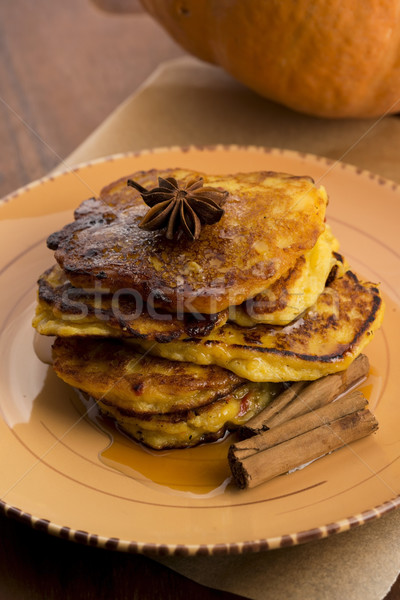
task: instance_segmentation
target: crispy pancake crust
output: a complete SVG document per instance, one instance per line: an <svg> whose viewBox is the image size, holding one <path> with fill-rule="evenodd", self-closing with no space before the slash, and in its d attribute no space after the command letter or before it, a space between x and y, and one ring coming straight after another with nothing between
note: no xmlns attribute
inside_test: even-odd
<svg viewBox="0 0 400 600"><path fill-rule="evenodd" d="M346 369L372 338L373 333L379 328L383 317L383 302L375 285L367 282L360 282L354 273L347 271L344 275L330 282L313 306L295 321L284 327L274 327L262 324L247 329L228 323L205 338L190 338L186 340L164 344L154 344L151 348L145 343L140 342L141 346L156 355L176 360L194 361L198 364L217 364L236 373L240 376L253 381L282 381L313 380L328 374Z"/></svg>
<svg viewBox="0 0 400 600"><path fill-rule="evenodd" d="M216 327L220 327L227 321L228 311L223 311L215 315L187 314L175 315L143 304L137 293L132 290L119 295L105 294L98 290L74 288L57 264L44 273L39 280L38 301L33 325L40 334L65 337L74 336L130 337L152 340L162 343L191 336L206 336Z"/></svg>
<svg viewBox="0 0 400 600"><path fill-rule="evenodd" d="M163 231L149 232L139 228L138 224L148 209L138 192L127 184L127 176L103 189L99 198L86 201L75 211L75 221L49 237L48 246L55 251L55 258L75 287L95 287L99 282L112 292L125 288L134 288L146 300L150 297L169 310L183 309L187 311L213 314L240 303L262 291L292 267L301 254L313 247L324 228L324 220L327 197L323 188L317 189L310 178L267 172L261 172L219 176L178 169L169 169L135 173L128 176L147 188L156 187L158 176L164 177L173 176L179 180L186 180L203 175L205 185L227 190L229 195L224 205L224 215L217 224L203 227L199 240L189 241L183 234L172 240L167 240Z"/></svg>
<svg viewBox="0 0 400 600"><path fill-rule="evenodd" d="M244 380L233 373L216 365L204 366L182 362L174 362L137 352L130 346L118 340L107 340L88 338L62 338L58 337L53 346L53 367L58 376L67 383L88 393L95 398L101 398L106 403L118 406L120 411L127 414L146 415L179 411L184 411L201 407L233 392Z"/></svg>

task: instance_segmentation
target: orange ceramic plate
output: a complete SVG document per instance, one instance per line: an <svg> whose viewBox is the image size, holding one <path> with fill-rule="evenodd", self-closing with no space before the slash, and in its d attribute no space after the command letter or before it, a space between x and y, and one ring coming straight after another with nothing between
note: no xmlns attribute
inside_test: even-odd
<svg viewBox="0 0 400 600"><path fill-rule="evenodd" d="M400 384L400 251L398 227L400 212L400 186L350 166L309 155L289 151L235 147L173 148L108 158L83 165L71 171L36 182L7 197L0 207L0 318L0 343L2 360L0 366L0 494L3 510L51 533L85 543L130 551L166 554L197 554L237 552L279 547L327 536L373 519L398 506L400 489L400 404L398 400ZM364 277L381 284L387 305L385 322L367 351L373 369L363 388L381 425L377 433L289 475L281 476L251 491L239 491L229 483L226 459L227 443L157 455L117 436L111 446L109 435L95 425L93 409L88 419L77 404L75 393L55 377L50 369L38 360L33 349L33 331L30 324L34 306L36 278L54 260L45 243L46 236L72 219L72 210L85 198L95 195L104 184L139 169L175 167L179 166L220 173L266 169L313 176L329 193L328 219L351 265Z"/></svg>

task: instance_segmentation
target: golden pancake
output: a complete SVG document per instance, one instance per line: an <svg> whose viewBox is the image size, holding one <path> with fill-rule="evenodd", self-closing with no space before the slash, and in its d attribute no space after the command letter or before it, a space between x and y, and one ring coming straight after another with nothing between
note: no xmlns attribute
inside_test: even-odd
<svg viewBox="0 0 400 600"><path fill-rule="evenodd" d="M86 289L74 288L57 264L44 273L39 280L38 300L33 325L41 335L70 337L75 336L132 337L148 340L154 340L160 343L195 335L207 335L216 327L220 327L227 321L228 311L223 311L215 315L187 314L175 315L143 304L139 295L133 290L126 290L120 294L107 294L95 289Z"/></svg>
<svg viewBox="0 0 400 600"><path fill-rule="evenodd" d="M103 414L114 419L120 429L139 442L158 450L173 448L185 448L205 442L215 441L224 436L227 431L234 431L264 409L271 400L278 394L281 387L272 383L248 383L238 388L231 394L199 408L180 412L149 415L136 414L102 399L97 401L97 405Z"/></svg>
<svg viewBox="0 0 400 600"><path fill-rule="evenodd" d="M141 353L119 340L106 340L91 338L57 338L53 346L53 367L58 376L67 383L88 393L93 397L109 403L118 405L121 411L150 414L183 411L202 406L231 393L245 381L233 373L215 365L205 366L182 362L178 363Z"/></svg>
<svg viewBox="0 0 400 600"><path fill-rule="evenodd" d="M295 321L284 327L275 327L262 324L247 329L229 322L205 338L195 338L163 344L140 342L140 346L153 354L178 361L183 360L203 364L217 364L247 379L254 381L282 381L313 380L328 374L346 369L372 338L373 333L379 328L383 317L383 303L376 285L368 282L360 282L354 273L347 271L344 275L333 280L320 295L314 305Z"/></svg>
<svg viewBox="0 0 400 600"><path fill-rule="evenodd" d="M256 384L249 382L236 390L231 394L198 409L185 412L154 415L147 417L133 415L121 410L117 407L101 400L97 403L103 413L115 419L119 428L138 441L155 449L182 448L193 446L203 442L214 441L223 437L226 431L233 431L245 423L267 406L277 392L276 384L260 383Z"/></svg>
<svg viewBox="0 0 400 600"><path fill-rule="evenodd" d="M281 389L280 384L254 383L246 381L231 372L214 365L204 366L181 362L177 363L135 352L132 347L120 340L97 340L93 338L57 338L53 347L53 367L58 376L66 382L94 398L101 411L116 420L119 427L135 439L155 449L189 447L205 441L217 440L228 430L233 430L260 412Z"/></svg>
<svg viewBox="0 0 400 600"><path fill-rule="evenodd" d="M204 179L204 185L228 191L229 195L223 206L224 214L217 224L203 226L199 239L190 242L182 233L172 240L166 239L164 231L145 231L137 226L148 210L138 191L127 185L128 176L104 188L99 198L86 201L75 211L75 221L49 237L48 246L55 251L55 257L74 287L93 288L99 283L112 293L124 288L137 290L145 301L153 299L170 311L196 312L214 314L232 305L237 305L263 291L295 265L298 258L314 246L325 227L324 222L327 197L324 189L316 187L310 178L270 172L260 172L231 175L208 175L181 169L169 169L135 173L129 176L147 189L157 186L157 177L174 177L183 183L201 175Z"/></svg>
<svg viewBox="0 0 400 600"><path fill-rule="evenodd" d="M325 230L318 239L314 247L298 258L293 268L287 273L272 284L269 289L248 300L238 307L230 307L229 320L241 326L250 327L260 323L265 323L273 325L285 325L291 322L315 302L325 286L329 274L339 258L336 252L339 246L328 225Z"/></svg>

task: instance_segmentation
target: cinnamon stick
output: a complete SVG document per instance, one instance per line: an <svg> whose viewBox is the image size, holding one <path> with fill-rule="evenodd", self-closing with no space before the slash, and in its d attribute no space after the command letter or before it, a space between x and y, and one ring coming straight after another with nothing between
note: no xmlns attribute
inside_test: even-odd
<svg viewBox="0 0 400 600"><path fill-rule="evenodd" d="M309 462L371 433L379 427L373 414L366 407L367 401L360 391L354 391L331 404L323 406L309 413L293 419L271 430L266 431L252 438L238 442L230 447L228 458L234 480L240 488L251 488Z"/></svg>
<svg viewBox="0 0 400 600"><path fill-rule="evenodd" d="M348 368L347 370L323 377L313 382L295 382L270 403L266 408L240 428L239 433L243 439L260 433L296 417L327 404L354 386L368 375L369 367L369 361L367 355L359 355Z"/></svg>

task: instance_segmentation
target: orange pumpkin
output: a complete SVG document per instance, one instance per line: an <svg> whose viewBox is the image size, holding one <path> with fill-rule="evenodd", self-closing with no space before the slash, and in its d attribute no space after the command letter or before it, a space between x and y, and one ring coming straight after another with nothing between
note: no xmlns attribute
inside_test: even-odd
<svg viewBox="0 0 400 600"><path fill-rule="evenodd" d="M235 78L267 98L308 114L327 117L373 117L400 111L400 0L140 0L145 9L159 21L178 43L191 53L204 60L221 66Z"/></svg>

